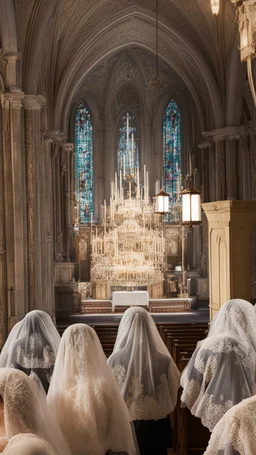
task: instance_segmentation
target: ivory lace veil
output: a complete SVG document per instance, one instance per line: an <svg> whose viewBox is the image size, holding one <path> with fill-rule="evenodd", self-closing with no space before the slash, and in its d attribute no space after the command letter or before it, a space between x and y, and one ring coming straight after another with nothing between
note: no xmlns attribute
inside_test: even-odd
<svg viewBox="0 0 256 455"><path fill-rule="evenodd" d="M216 424L229 409L246 398L250 397L256 393L256 335L255 326L256 320L252 305L248 302L237 298L225 303L213 319L207 338L198 344L192 356L181 377L181 384L183 388L181 399L182 403L188 407L195 416L200 418L204 426L208 427L211 432Z"/></svg>
<svg viewBox="0 0 256 455"><path fill-rule="evenodd" d="M107 365L106 358L96 333L92 328L84 324L73 324L65 331L61 340L48 395L48 401L51 408L59 420L73 455L105 455L107 451L122 452L132 455L136 453L128 411L123 400L111 370Z"/></svg>
<svg viewBox="0 0 256 455"><path fill-rule="evenodd" d="M19 369L23 371L27 374L34 373L39 377L46 392L47 392L57 353L60 340L60 336L50 316L43 311L35 310L30 312L19 322L14 326L9 335L0 355L0 367L10 367Z"/></svg>
<svg viewBox="0 0 256 455"><path fill-rule="evenodd" d="M6 455L57 455L57 453L49 443L41 438L36 436L32 434L19 434L19 435L12 437L2 454Z"/></svg>
<svg viewBox="0 0 256 455"><path fill-rule="evenodd" d="M112 368L118 383L119 387L127 405L130 414L131 420L159 420L166 417L173 410L176 405L180 374L170 354L160 336L152 318L145 309L138 307L130 307L124 314L121 320L113 352L109 358L108 363Z"/></svg>
<svg viewBox="0 0 256 455"><path fill-rule="evenodd" d="M256 445L256 421L255 417L256 413L256 397L254 396L243 401L230 409L217 424L214 429L210 439L209 444L205 452L205 455L255 455Z"/></svg>
<svg viewBox="0 0 256 455"><path fill-rule="evenodd" d="M31 378L24 373L18 370L9 368L0 368L0 396L2 397L4 405L4 423L6 435L8 441L15 435L26 433L32 433L48 441L55 449L58 455L71 455L66 441L63 435L59 425L53 417L49 410L46 399L45 393L41 385L37 383Z"/></svg>

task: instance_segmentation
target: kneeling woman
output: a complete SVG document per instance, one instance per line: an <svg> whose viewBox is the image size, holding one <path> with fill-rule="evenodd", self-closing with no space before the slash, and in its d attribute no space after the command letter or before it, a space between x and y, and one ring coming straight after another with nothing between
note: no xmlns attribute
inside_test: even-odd
<svg viewBox="0 0 256 455"><path fill-rule="evenodd" d="M113 455L119 453L123 455L136 455L136 450L129 415L114 378L111 369L107 366L106 358L97 335L93 329L85 324L74 324L65 330L60 345L48 394L48 402L54 414L59 421L69 444L72 455Z"/></svg>
<svg viewBox="0 0 256 455"><path fill-rule="evenodd" d="M121 320L113 353L108 360L108 364L112 368L129 411L131 419L134 423L137 438L141 455L167 455L167 448L171 446L171 432L169 415L176 406L180 374L169 352L163 342L151 317L145 309L138 307L132 307L125 312Z"/></svg>
<svg viewBox="0 0 256 455"><path fill-rule="evenodd" d="M217 423L230 408L245 399L255 395L256 391L256 340L255 327L256 321L252 305L248 302L237 299L225 303L213 319L207 338L199 343L181 377L181 384L183 388L181 399L182 403L188 407L193 415L201 419L202 424L212 431Z"/></svg>

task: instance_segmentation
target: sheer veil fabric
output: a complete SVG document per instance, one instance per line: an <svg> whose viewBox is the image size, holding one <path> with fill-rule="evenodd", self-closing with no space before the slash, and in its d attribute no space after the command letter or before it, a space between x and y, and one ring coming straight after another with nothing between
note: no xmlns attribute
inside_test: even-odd
<svg viewBox="0 0 256 455"><path fill-rule="evenodd" d="M0 394L3 400L4 406L4 422L6 437L8 441L15 435L27 433L31 433L44 439L54 447L57 455L71 455L69 448L59 425L53 417L49 410L46 399L46 395L40 383L38 388L38 385L35 381L19 370L8 368L0 368Z"/></svg>
<svg viewBox="0 0 256 455"><path fill-rule="evenodd" d="M35 310L30 312L19 322L14 326L9 335L0 355L0 367L10 367L19 369L23 371L27 374L36 373L40 379L45 390L47 393L60 341L60 336L49 314L39 310Z"/></svg>
<svg viewBox="0 0 256 455"><path fill-rule="evenodd" d="M32 434L21 434L16 436L12 437L8 444L2 453L5 455L58 455L52 446L46 441L41 438L36 436Z"/></svg>
<svg viewBox="0 0 256 455"><path fill-rule="evenodd" d="M127 405L130 414L131 420L159 420L164 418L173 410L176 405L179 385L180 374L170 354L160 336L152 318L145 309L138 307L130 307L123 315L119 328L113 352L108 361L109 366L112 368L123 397Z"/></svg>
<svg viewBox="0 0 256 455"><path fill-rule="evenodd" d="M255 455L256 445L256 422L255 418L256 412L256 397L254 396L243 401L229 410L218 423L214 429L207 448L204 455Z"/></svg>
<svg viewBox="0 0 256 455"><path fill-rule="evenodd" d="M136 454L131 425L128 412L110 368L107 366L106 358L96 333L92 328L84 324L74 324L65 331L61 340L48 395L48 401L51 408L59 420L70 447L72 455L105 455L108 451L117 452L124 452L130 455Z"/></svg>
<svg viewBox="0 0 256 455"><path fill-rule="evenodd" d="M243 300L235 299L224 304L212 321L207 338L199 343L181 377L181 384L183 388L181 399L182 403L188 407L193 415L200 418L203 424L211 431L226 412L244 399L251 397L256 393L256 335L255 326L256 320L252 304Z"/></svg>

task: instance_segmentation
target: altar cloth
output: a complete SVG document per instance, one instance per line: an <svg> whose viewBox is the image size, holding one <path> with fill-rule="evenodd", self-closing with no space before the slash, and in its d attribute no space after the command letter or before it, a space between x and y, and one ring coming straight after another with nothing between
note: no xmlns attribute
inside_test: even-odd
<svg viewBox="0 0 256 455"><path fill-rule="evenodd" d="M146 291L114 291L112 295L112 311L115 311L115 307L118 306L149 306L149 293Z"/></svg>

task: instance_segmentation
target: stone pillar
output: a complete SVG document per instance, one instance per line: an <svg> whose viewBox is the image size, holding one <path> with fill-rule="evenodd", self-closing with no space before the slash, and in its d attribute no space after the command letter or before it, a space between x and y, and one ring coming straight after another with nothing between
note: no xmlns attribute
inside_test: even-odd
<svg viewBox="0 0 256 455"><path fill-rule="evenodd" d="M250 175L251 193L251 198L252 200L256 200L256 133L254 132L253 131L250 137Z"/></svg>
<svg viewBox="0 0 256 455"><path fill-rule="evenodd" d="M20 56L18 53L11 53L5 52L5 55L4 55L6 63L6 73L5 71L6 77L6 87L7 87L11 90L17 86L17 60L19 60Z"/></svg>
<svg viewBox="0 0 256 455"><path fill-rule="evenodd" d="M253 230L256 223L256 201L224 201L209 203L202 205L208 220L209 258L210 303L210 314L211 320L225 302L233 298L240 298L251 301L252 291L251 240Z"/></svg>
<svg viewBox="0 0 256 455"><path fill-rule="evenodd" d="M226 198L226 176L225 155L225 142L223 139L219 138L215 138L215 148L216 170L216 200L218 201L225 200Z"/></svg>
<svg viewBox="0 0 256 455"><path fill-rule="evenodd" d="M72 215L71 217L72 200L70 196L71 194L71 189L72 185L71 181L73 176L71 175L72 161L72 155L74 148L74 143L65 143L62 148L64 154L63 159L66 167L66 171L64 177L64 197L65 221L64 219L65 225L65 256L67 261L70 261L70 239L72 235Z"/></svg>
<svg viewBox="0 0 256 455"><path fill-rule="evenodd" d="M28 301L29 311L38 308L42 308L43 302L43 274L42 242L44 218L41 213L41 186L43 179L41 153L41 136L40 119L41 109L46 103L46 99L42 96L38 95L25 95L23 102L25 113L25 136L26 158L26 176L27 206L28 254Z"/></svg>
<svg viewBox="0 0 256 455"><path fill-rule="evenodd" d="M250 153L250 139L248 134L244 134L239 138L238 151L238 180L239 184L238 199L249 200L250 198L250 176L251 172Z"/></svg>
<svg viewBox="0 0 256 455"><path fill-rule="evenodd" d="M54 274L55 276L54 262L53 227L53 192L52 169L52 164L51 145L53 141L52 138L47 135L47 131L42 133L43 148L42 152L44 171L44 183L42 211L42 218L44 218L44 232L42 238L42 254L44 258L43 265L43 297L44 309L53 317L55 317L54 283Z"/></svg>
<svg viewBox="0 0 256 455"><path fill-rule="evenodd" d="M230 138L226 140L226 166L227 188L227 199L235 200L238 199L238 146L236 138Z"/></svg>
<svg viewBox="0 0 256 455"><path fill-rule="evenodd" d="M63 260L62 255L62 240L61 217L61 210L60 185L61 163L60 151L60 147L63 143L65 139L64 133L57 131L48 130L43 133L47 136L47 138L52 140L51 147L51 162L52 184L52 193L53 215L53 227L54 259L58 262Z"/></svg>
<svg viewBox="0 0 256 455"><path fill-rule="evenodd" d="M2 226L1 233L1 277L3 287L3 291L1 295L1 323L0 321L1 343L3 343L8 331L13 325L27 310L27 285L26 280L27 276L26 239L26 202L25 179L25 168L24 153L22 153L21 104L24 94L21 90L15 88L12 91L1 94L3 143L2 155L3 171L2 190L4 186L1 208L4 222ZM5 289L7 289L8 297L8 306L6 303Z"/></svg>

